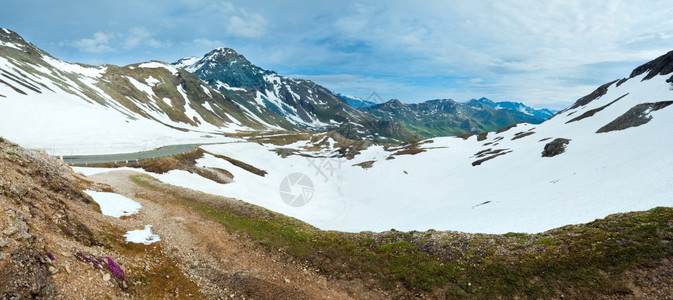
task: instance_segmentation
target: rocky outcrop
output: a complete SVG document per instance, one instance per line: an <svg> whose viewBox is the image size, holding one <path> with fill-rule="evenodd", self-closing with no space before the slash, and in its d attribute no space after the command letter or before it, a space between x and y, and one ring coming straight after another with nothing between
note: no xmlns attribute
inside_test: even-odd
<svg viewBox="0 0 673 300"><path fill-rule="evenodd" d="M603 133L618 130L623 130L632 127L636 127L648 123L653 117L649 115L650 112L659 110L673 104L673 101L661 101L663 102L649 103L645 103L639 104L630 109L625 113L606 125L598 129L596 133Z"/></svg>
<svg viewBox="0 0 673 300"><path fill-rule="evenodd" d="M578 107L586 105L595 100L606 94L609 87L616 82L618 81L616 80L613 81L602 85L591 93L577 100L572 106L565 110L563 111L566 111L574 109Z"/></svg>
<svg viewBox="0 0 673 300"><path fill-rule="evenodd" d="M629 78L633 78L642 74L649 71L649 73L642 80L647 80L652 78L658 75L666 75L673 72L673 51L671 51L651 61L640 66L632 71Z"/></svg>
<svg viewBox="0 0 673 300"><path fill-rule="evenodd" d="M546 144L543 151L542 152L542 157L551 157L564 153L566 148L566 144L567 146L571 140L570 139L562 138L557 138L553 140L553 141Z"/></svg>

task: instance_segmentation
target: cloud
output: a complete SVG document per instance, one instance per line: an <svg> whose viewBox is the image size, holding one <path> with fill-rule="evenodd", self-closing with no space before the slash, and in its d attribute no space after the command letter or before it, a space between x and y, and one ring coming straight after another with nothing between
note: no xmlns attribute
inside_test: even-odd
<svg viewBox="0 0 673 300"><path fill-rule="evenodd" d="M193 39L192 43L198 46L208 48L214 48L221 47L225 45L222 41L218 40L204 39Z"/></svg>
<svg viewBox="0 0 673 300"><path fill-rule="evenodd" d="M180 57L198 55L218 46L231 47L259 66L285 74L313 74L308 77L333 90L364 97L376 90L382 97L415 100L438 98L470 99L485 96L494 99L519 99L530 102L569 103L590 92L599 84L628 75L631 69L671 50L673 35L673 7L664 1L644 0L637 2L625 0L601 1L527 0L511 1L425 1L421 4L404 0L373 1L343 0L337 4L310 0L283 1L237 0L212 1L204 0L167 1L158 8L139 0L125 3L122 9L110 4L97 4L85 10L70 2L50 5L61 9L28 10L29 4L10 6L0 12L0 18L11 27L28 19L41 21L34 24L36 32L42 28L53 28L58 40L71 39L66 48L77 49L64 58L74 61L85 59L118 63L128 63L153 59L170 61ZM49 45L55 42L35 40L38 44ZM89 28L103 28L92 36ZM56 20L73 20L77 25Z"/></svg>
<svg viewBox="0 0 673 300"><path fill-rule="evenodd" d="M161 42L158 40L153 38L153 34L148 31L142 27L134 27L129 30L129 34L127 35L123 45L123 49L131 49L136 48L140 46L148 46L154 48L158 48L163 47L167 44Z"/></svg>
<svg viewBox="0 0 673 300"><path fill-rule="evenodd" d="M229 17L226 30L227 33L236 36L251 38L254 38L262 36L265 33L267 21L262 15L252 13L248 13L247 11L243 10L240 15L236 15Z"/></svg>
<svg viewBox="0 0 673 300"><path fill-rule="evenodd" d="M61 44L64 44L73 46L77 48L81 51L95 53L100 53L113 51L115 50L110 44L111 40L115 39L115 34L98 31L99 32L94 33L92 38L85 38L72 42L66 41Z"/></svg>

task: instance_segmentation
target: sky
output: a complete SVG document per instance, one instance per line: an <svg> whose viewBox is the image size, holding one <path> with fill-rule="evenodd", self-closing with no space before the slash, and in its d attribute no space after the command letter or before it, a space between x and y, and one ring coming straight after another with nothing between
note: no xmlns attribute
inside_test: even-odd
<svg viewBox="0 0 673 300"><path fill-rule="evenodd" d="M30 42L62 60L95 65L106 64L124 65L152 60L171 62L190 56L201 56L219 46L232 48L258 66L289 76L312 80L336 92L367 98L375 93L385 100L394 98L411 103L440 98L449 98L460 101L483 97L498 101L520 101L535 107L564 108L604 83L628 76L632 69L673 49L673 8L668 1L551 1L528 0L512 1L312 1L279 1L147 0L85 1L3 0L0 16L0 26L17 32Z"/></svg>

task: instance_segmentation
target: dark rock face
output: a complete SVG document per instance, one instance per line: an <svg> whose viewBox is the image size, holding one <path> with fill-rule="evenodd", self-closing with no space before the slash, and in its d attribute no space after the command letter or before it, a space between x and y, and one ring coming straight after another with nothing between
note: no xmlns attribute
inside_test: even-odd
<svg viewBox="0 0 673 300"><path fill-rule="evenodd" d="M642 125L647 123L653 118L649 114L650 112L659 110L673 104L673 101L661 101L663 102L649 103L645 103L639 104L630 109L625 113L606 125L600 128L596 133L603 133L617 130L621 130Z"/></svg>
<svg viewBox="0 0 673 300"><path fill-rule="evenodd" d="M569 108L563 111L574 109L578 107L586 105L591 102L606 94L609 87L616 82L618 81L616 80L613 81L605 84L601 86L594 91L590 94L579 99Z"/></svg>
<svg viewBox="0 0 673 300"><path fill-rule="evenodd" d="M586 118L591 117L598 112L599 112L618 101L628 95L630 93L627 93L607 104L603 106L588 111L579 116L572 119L566 122L566 124L577 121L579 121Z"/></svg>
<svg viewBox="0 0 673 300"><path fill-rule="evenodd" d="M543 151L542 152L542 157L552 157L561 154L565 152L566 145L571 141L570 139L562 138L557 138L554 140L546 144Z"/></svg>
<svg viewBox="0 0 673 300"><path fill-rule="evenodd" d="M648 80L658 75L666 75L673 72L673 50L663 55L634 69L628 78L624 78L610 82L601 86L590 94L579 99L569 108L563 111L562 112L576 108L585 105L598 98L606 94L608 87L609 87L616 82L616 86L619 86L631 78L638 76L647 72L650 72L641 80ZM669 82L673 82L673 76L666 81Z"/></svg>
<svg viewBox="0 0 673 300"><path fill-rule="evenodd" d="M640 66L632 71L630 78L638 76L648 71L650 72L642 80L647 80L652 78L658 75L665 75L673 72L673 51L669 52L647 63Z"/></svg>

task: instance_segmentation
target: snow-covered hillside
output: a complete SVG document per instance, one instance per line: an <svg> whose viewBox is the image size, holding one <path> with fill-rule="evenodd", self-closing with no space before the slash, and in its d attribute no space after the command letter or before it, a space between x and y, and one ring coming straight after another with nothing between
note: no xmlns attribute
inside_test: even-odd
<svg viewBox="0 0 673 300"><path fill-rule="evenodd" d="M177 69L169 64L158 62L141 63L122 67L107 65L96 67L63 62L25 41L16 33L3 29L0 35L0 135L29 148L45 148L58 155L125 152L149 149L168 144L212 142L223 138L210 138L224 132L267 128L232 102L188 72Z"/></svg>
<svg viewBox="0 0 673 300"><path fill-rule="evenodd" d="M152 174L163 181L215 194L235 197L305 221L320 228L349 231L418 230L430 229L493 233L516 232L538 232L565 225L587 222L614 213L648 209L658 206L673 206L673 193L669 190L673 184L672 133L673 109L667 106L673 98L670 81L671 68L656 67L656 63L626 79L606 85L540 125L520 124L506 131L467 138L438 138L405 148L389 149L379 146L370 147L351 160L325 157L336 154L325 148L317 152L302 150L306 141L280 147L268 144L246 143L204 146L207 151L232 157L268 172L264 177L253 174L214 156L208 155L198 161L199 165L227 169L234 175L234 183L222 185L183 171L173 171L162 175ZM302 189L296 184L291 192L311 200L305 205L297 207L286 204L281 196L282 183L291 173L300 173L311 180L314 189ZM269 150L294 148L317 158L292 155L284 158ZM658 60L671 62L672 52ZM556 139L569 139L564 148ZM371 164L371 168L363 168L361 163ZM541 155L547 146L546 157Z"/></svg>

